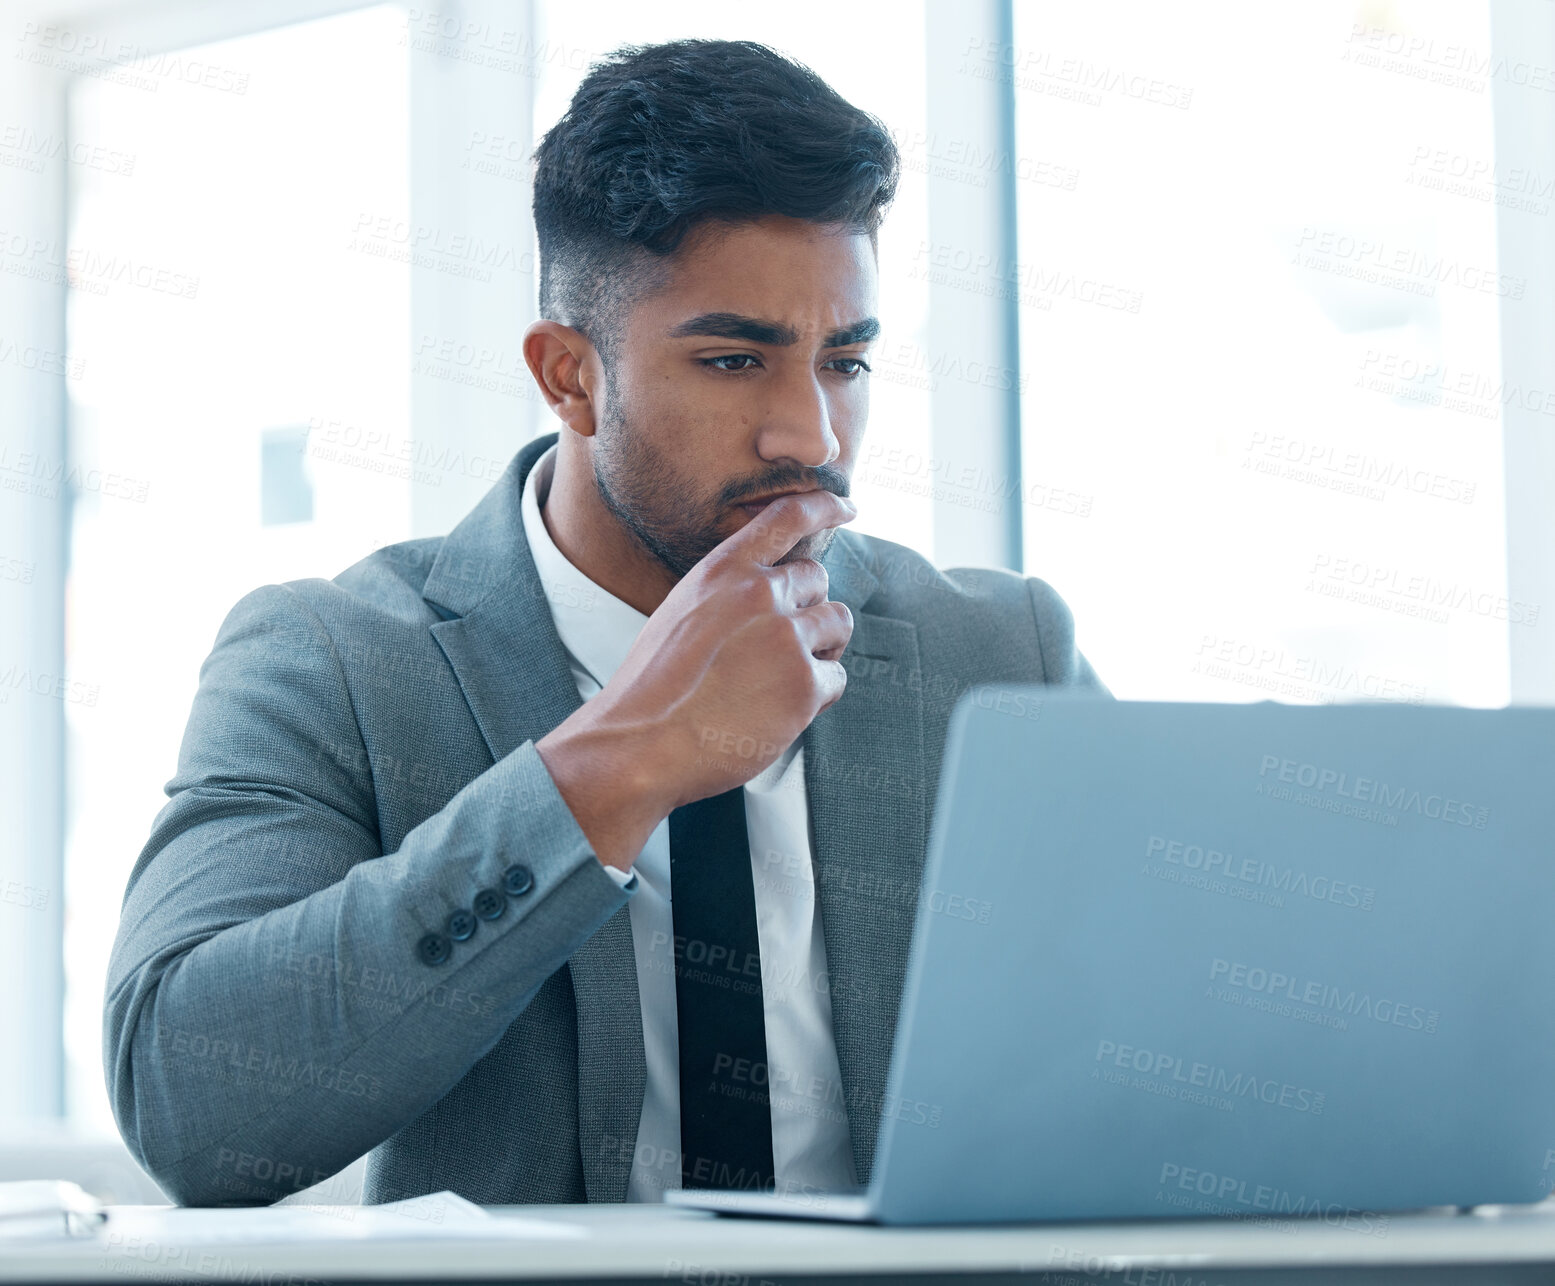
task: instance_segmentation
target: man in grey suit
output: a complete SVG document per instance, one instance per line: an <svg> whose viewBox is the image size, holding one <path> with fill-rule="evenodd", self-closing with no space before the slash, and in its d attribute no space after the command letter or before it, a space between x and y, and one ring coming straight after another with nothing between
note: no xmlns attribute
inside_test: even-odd
<svg viewBox="0 0 1555 1286"><path fill-rule="evenodd" d="M938 570L906 548L850 532L849 480L866 427L868 348L876 333L876 230L895 188L899 160L887 132L805 69L747 42L688 41L620 51L594 68L536 155L541 319L526 332L525 360L562 428L522 447L496 485L449 535L383 547L336 577L260 587L233 606L204 665L169 795L129 881L105 999L105 1070L117 1119L132 1152L184 1204L263 1204L313 1184L369 1152L366 1199L379 1202L446 1188L487 1203L653 1200L676 1184L827 1190L868 1182L880 1118L921 1106L889 1101L884 1086L947 723L958 695L978 682L1037 682L1105 690L1075 646L1069 610L1043 581L994 570Z"/></svg>

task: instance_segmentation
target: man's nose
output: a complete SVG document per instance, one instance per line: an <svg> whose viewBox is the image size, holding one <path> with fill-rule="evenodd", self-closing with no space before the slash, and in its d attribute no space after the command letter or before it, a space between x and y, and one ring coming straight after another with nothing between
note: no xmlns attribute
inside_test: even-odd
<svg viewBox="0 0 1555 1286"><path fill-rule="evenodd" d="M758 455L770 461L789 459L810 467L818 467L837 459L841 448L831 425L831 418L825 390L814 372L797 373L774 389L774 401L767 409L757 441Z"/></svg>

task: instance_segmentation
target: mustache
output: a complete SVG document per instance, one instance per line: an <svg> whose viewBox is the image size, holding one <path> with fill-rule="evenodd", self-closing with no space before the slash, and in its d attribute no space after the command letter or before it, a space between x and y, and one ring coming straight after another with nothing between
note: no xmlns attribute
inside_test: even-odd
<svg viewBox="0 0 1555 1286"><path fill-rule="evenodd" d="M834 466L824 465L815 467L800 466L779 468L757 478L731 483L724 487L718 498L718 508L773 494L773 492L794 489L823 489L845 498L850 495L850 483L846 474Z"/></svg>

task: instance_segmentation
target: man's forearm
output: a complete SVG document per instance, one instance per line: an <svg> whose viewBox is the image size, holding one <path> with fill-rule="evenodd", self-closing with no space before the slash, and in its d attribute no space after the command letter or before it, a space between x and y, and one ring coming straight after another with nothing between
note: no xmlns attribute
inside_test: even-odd
<svg viewBox="0 0 1555 1286"><path fill-rule="evenodd" d="M525 743L454 796L442 810L410 831L395 854L379 858L361 847L368 837L306 805L224 787L194 786L179 793L159 818L148 846L156 854L131 885L109 973L104 1052L117 1117L134 1152L176 1200L190 1204L266 1202L312 1184L343 1167L428 1109L495 1044L551 974L629 898L604 871L532 743ZM343 878L317 888L318 871L356 856ZM453 912L472 913L451 926Z"/></svg>

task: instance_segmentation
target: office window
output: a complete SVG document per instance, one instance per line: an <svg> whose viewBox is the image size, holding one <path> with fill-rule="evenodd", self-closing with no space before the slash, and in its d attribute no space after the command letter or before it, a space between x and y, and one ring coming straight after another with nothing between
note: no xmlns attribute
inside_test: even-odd
<svg viewBox="0 0 1555 1286"><path fill-rule="evenodd" d="M67 702L66 1001L67 1107L78 1127L111 1131L100 1056L102 986L125 881L172 777L199 670L224 615L240 596L266 582L337 573L377 546L409 535L409 489L401 453L407 428L408 267L381 230L405 223L407 202L407 96L402 13L383 6L180 51L144 64L157 70L79 79L70 99L71 130L104 164L71 166L68 352L81 376L70 381L69 445L87 483L74 505L67 591L67 671L83 679L83 700ZM170 70L200 66L197 77Z"/></svg>
<svg viewBox="0 0 1555 1286"><path fill-rule="evenodd" d="M1075 609L1083 644L1120 697L1323 702L1356 698L1500 705L1508 695L1508 631L1530 628L1537 606L1507 601L1497 309L1539 286L1497 269L1496 211L1545 221L1552 197L1547 176L1494 164L1491 92L1538 93L1493 83L1488 5L1367 3L1302 6L1016 5L1013 47L978 51L974 71L1008 78L1014 92L1018 149L1028 172L1017 186L1026 570L1054 582Z"/></svg>

